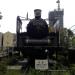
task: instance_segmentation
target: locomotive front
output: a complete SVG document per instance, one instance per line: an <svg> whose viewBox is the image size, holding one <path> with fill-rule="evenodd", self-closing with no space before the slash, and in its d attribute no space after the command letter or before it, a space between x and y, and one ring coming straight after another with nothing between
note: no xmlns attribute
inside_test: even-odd
<svg viewBox="0 0 75 75"><path fill-rule="evenodd" d="M46 58L47 58L47 55L49 55L49 57L53 57L52 56L54 52L54 47L52 47L57 45L57 34L54 32L49 32L48 24L47 24L45 20L41 18L41 10L39 9L35 9L34 12L35 18L30 20L30 21L27 26L27 32L20 32L21 27L22 23L21 19L19 18L21 17L17 17L17 50L21 51L23 55L23 57L25 57L26 59L26 57L35 59Z"/></svg>

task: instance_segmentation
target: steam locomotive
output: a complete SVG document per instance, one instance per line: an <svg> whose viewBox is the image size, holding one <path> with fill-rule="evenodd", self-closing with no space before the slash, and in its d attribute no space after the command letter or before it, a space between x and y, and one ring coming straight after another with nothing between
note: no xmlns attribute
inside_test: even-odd
<svg viewBox="0 0 75 75"><path fill-rule="evenodd" d="M59 32L49 32L49 28L48 25L45 20L41 18L40 12L37 12L38 8L37 10L34 10L35 14L35 18L33 19L27 19L26 20L30 20L30 21L27 26L27 31L26 32L22 32L20 31L22 26L22 20L25 20L25 19L21 19L21 17L19 16L17 16L16 32L17 36L16 49L17 51L21 52L24 58L28 58L32 64L33 62L34 64L34 60L37 59L45 59L49 58L50 59L54 59L53 56L54 53L57 53L58 49L59 51L64 49L60 46L59 45Z"/></svg>

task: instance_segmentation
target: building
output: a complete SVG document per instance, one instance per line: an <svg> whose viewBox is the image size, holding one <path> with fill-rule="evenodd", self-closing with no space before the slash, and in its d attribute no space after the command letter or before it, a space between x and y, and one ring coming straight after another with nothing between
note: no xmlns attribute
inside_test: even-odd
<svg viewBox="0 0 75 75"><path fill-rule="evenodd" d="M3 47L14 47L16 39L14 38L16 38L15 35L15 34L8 32L7 32L3 34Z"/></svg>
<svg viewBox="0 0 75 75"><path fill-rule="evenodd" d="M60 35L64 34L63 33L63 26L64 28L63 23L64 10L61 10L59 7L58 10L56 10L49 12L49 27L51 28L51 32L59 32L58 35L59 33L58 37L59 39L58 40L60 45L63 45L63 41L64 37Z"/></svg>
<svg viewBox="0 0 75 75"><path fill-rule="evenodd" d="M58 12L58 10L54 10L54 11L49 12L49 25L53 26L56 22L58 19L59 21L60 28L61 27L63 27L63 19L64 11L63 10L59 10Z"/></svg>

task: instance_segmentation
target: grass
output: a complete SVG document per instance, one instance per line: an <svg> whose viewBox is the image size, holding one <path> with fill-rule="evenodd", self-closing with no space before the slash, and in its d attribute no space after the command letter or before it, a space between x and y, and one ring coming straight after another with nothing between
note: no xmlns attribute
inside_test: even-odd
<svg viewBox="0 0 75 75"><path fill-rule="evenodd" d="M0 75L75 75L75 64L73 64L71 66L72 71L71 72L68 70L63 72L53 71L51 72L46 71L44 72L44 71L37 71L37 70L35 70L35 69L31 68L29 70L26 74L20 70L8 70L5 72L5 74L1 74L2 72L0 73ZM4 62L1 64L2 65L2 69L4 69L4 67L3 66L5 61L7 61L7 60L4 60ZM6 63L5 66L7 66ZM2 64L3 64L3 65ZM1 67L1 66L0 67ZM6 69L5 69L6 70Z"/></svg>
<svg viewBox="0 0 75 75"><path fill-rule="evenodd" d="M5 75L21 75L23 74L19 71L21 70L8 70Z"/></svg>
<svg viewBox="0 0 75 75"><path fill-rule="evenodd" d="M61 72L55 71L51 72L45 71L38 71L34 69L31 68L29 71L30 72L24 73L23 73L19 70L8 70L5 75L75 75L75 72L74 74L75 71L71 71L72 72L68 71Z"/></svg>

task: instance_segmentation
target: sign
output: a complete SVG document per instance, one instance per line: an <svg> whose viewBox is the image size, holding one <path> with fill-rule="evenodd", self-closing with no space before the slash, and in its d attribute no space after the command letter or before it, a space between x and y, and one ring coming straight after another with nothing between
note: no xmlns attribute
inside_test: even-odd
<svg viewBox="0 0 75 75"><path fill-rule="evenodd" d="M48 68L48 59L44 60L35 60L35 69L38 70L47 70Z"/></svg>

